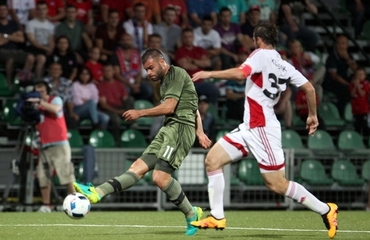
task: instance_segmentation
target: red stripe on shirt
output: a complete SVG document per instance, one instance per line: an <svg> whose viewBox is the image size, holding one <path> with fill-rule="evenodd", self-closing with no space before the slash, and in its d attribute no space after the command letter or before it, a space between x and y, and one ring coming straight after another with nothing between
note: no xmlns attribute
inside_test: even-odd
<svg viewBox="0 0 370 240"><path fill-rule="evenodd" d="M242 152L244 158L245 157L248 155L248 151L244 148L244 146L231 140L229 137L225 136L222 138L232 145Z"/></svg>
<svg viewBox="0 0 370 240"><path fill-rule="evenodd" d="M249 105L250 111L250 123L249 121L250 128L261 127L265 126L266 124L265 116L264 115L262 106L257 102L254 100L248 97L247 96L247 101Z"/></svg>
<svg viewBox="0 0 370 240"><path fill-rule="evenodd" d="M279 165L269 166L264 165L260 163L259 164L259 168L264 169L262 170L273 171L279 170L285 167L285 163Z"/></svg>

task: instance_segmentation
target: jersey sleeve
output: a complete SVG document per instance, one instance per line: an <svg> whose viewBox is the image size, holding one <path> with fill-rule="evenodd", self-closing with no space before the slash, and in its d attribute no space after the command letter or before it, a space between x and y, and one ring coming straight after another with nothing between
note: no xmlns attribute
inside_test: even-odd
<svg viewBox="0 0 370 240"><path fill-rule="evenodd" d="M55 96L50 103L54 105L57 105L61 107L60 111L58 112L57 116L59 119L62 115L63 117L63 101L61 97L57 96Z"/></svg>
<svg viewBox="0 0 370 240"><path fill-rule="evenodd" d="M241 65L241 66L238 68L244 72L246 77L249 75L260 72L262 72L263 69L260 67L264 65L263 62L263 53L262 55L258 48L257 50L253 51L249 56Z"/></svg>
<svg viewBox="0 0 370 240"><path fill-rule="evenodd" d="M290 81L289 83L297 87L299 87L303 85L307 82L308 82L307 78L306 78L297 70L290 64L288 62L284 61L286 70L285 73L286 76L282 76L282 78L289 79L290 79Z"/></svg>

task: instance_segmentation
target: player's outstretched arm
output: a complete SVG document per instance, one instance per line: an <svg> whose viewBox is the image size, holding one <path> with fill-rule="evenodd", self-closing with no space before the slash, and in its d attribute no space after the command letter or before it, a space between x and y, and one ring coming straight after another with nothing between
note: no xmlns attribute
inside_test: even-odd
<svg viewBox="0 0 370 240"><path fill-rule="evenodd" d="M196 134L198 138L198 140L200 144L204 149L208 149L211 146L212 142L204 132L203 128L202 123L201 117L199 112L197 109L196 116Z"/></svg>
<svg viewBox="0 0 370 240"><path fill-rule="evenodd" d="M308 129L309 133L309 135L313 135L317 129L318 125L317 112L316 97L315 90L311 83L307 82L299 88L305 92L306 95L308 110L309 111L306 123L306 129Z"/></svg>
<svg viewBox="0 0 370 240"><path fill-rule="evenodd" d="M232 69L228 69L220 71L201 71L194 74L193 73L192 80L193 82L197 81L201 79L215 78L231 80L244 80L247 76L245 72L242 69L238 68L230 68Z"/></svg>

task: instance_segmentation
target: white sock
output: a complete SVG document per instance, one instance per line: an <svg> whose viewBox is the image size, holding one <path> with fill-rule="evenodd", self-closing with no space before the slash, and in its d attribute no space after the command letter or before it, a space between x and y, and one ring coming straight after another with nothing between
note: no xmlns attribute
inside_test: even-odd
<svg viewBox="0 0 370 240"><path fill-rule="evenodd" d="M290 181L289 184L287 191L284 195L290 198L291 198L299 203L300 203L313 211L322 215L326 214L329 210L329 206L325 203L322 202L318 199L300 184L296 182Z"/></svg>
<svg viewBox="0 0 370 240"><path fill-rule="evenodd" d="M224 214L223 197L225 185L225 182L223 173L222 169L220 169L215 171L209 172L207 172L208 180L208 192L211 211L211 215L218 219L221 219L225 217Z"/></svg>

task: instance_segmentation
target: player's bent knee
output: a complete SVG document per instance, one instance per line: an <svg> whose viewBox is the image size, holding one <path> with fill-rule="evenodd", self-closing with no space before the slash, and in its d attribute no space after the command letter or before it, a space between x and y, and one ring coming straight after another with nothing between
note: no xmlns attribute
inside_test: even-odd
<svg viewBox="0 0 370 240"><path fill-rule="evenodd" d="M170 180L171 179L171 175L167 173L162 171L154 170L153 173L152 179L154 184L156 185L161 189L165 188Z"/></svg>

